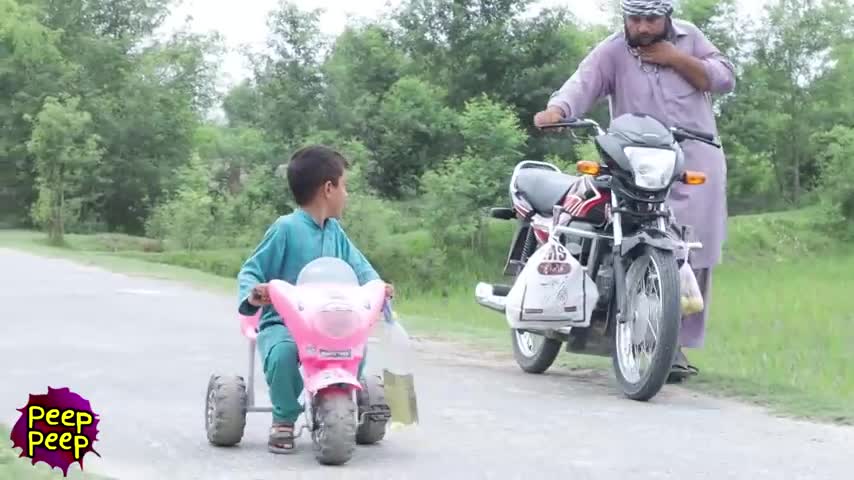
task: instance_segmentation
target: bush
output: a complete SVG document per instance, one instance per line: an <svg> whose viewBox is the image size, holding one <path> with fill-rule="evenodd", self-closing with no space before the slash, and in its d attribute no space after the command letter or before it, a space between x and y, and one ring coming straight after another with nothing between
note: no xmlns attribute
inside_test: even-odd
<svg viewBox="0 0 854 480"><path fill-rule="evenodd" d="M850 161L854 154L854 129L848 127L838 126L826 133L821 133L814 136L814 141L818 144L824 145L825 149L819 156L821 171L820 179L821 201L825 209L826 219L829 225L841 231L847 235L854 233L854 174L854 163Z"/></svg>
<svg viewBox="0 0 854 480"><path fill-rule="evenodd" d="M122 234L107 233L81 237L80 240L75 239L72 245L75 249L92 251L121 252L133 251L149 253L164 252L164 247L163 242L157 239L153 239L142 237L138 237Z"/></svg>
<svg viewBox="0 0 854 480"><path fill-rule="evenodd" d="M221 249L219 250L184 251L169 251L161 253L155 253L127 252L122 254L123 256L158 263L162 263L201 271L220 276L231 278L235 279L243 263L252 251L243 249Z"/></svg>
<svg viewBox="0 0 854 480"><path fill-rule="evenodd" d="M179 170L179 188L175 195L166 202L156 207L146 223L146 232L149 236L160 239L168 239L177 242L183 249L192 250L200 249L210 246L214 235L215 217L215 201L210 192L211 176L210 171L197 155L193 155L188 165Z"/></svg>

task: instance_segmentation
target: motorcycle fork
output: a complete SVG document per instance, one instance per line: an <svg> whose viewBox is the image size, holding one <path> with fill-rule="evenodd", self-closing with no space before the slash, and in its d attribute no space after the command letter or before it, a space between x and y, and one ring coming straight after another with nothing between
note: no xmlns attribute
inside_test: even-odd
<svg viewBox="0 0 854 480"><path fill-rule="evenodd" d="M623 239L622 224L622 215L618 212L619 204L616 193L611 191L612 220L614 247L612 252L613 260L614 296L614 303L616 310L614 317L618 323L625 323L625 318L624 313L626 289L625 279L626 273L622 253L622 243Z"/></svg>

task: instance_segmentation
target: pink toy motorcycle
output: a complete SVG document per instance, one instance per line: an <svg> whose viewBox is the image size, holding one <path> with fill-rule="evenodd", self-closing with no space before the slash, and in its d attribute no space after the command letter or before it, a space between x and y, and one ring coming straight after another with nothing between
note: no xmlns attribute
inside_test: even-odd
<svg viewBox="0 0 854 480"><path fill-rule="evenodd" d="M385 283L378 280L360 286L355 273L345 261L331 257L322 257L308 264L299 275L296 286L276 279L270 282L269 294L272 305L284 320L297 346L304 386L303 397L305 424L296 436L306 429L311 432L316 459L322 464L339 465L350 461L356 444L374 444L385 436L387 422L391 417L381 378L373 375L361 380L357 378L358 367L365 354L365 348L373 327L383 313L390 313L386 302ZM208 439L213 445L230 446L238 444L243 436L247 412L272 412L272 407L256 406L254 395L254 377L255 349L259 312L253 317L241 317L241 331L249 339L250 350L248 386L241 376L212 375L208 386L206 408L206 427Z"/></svg>

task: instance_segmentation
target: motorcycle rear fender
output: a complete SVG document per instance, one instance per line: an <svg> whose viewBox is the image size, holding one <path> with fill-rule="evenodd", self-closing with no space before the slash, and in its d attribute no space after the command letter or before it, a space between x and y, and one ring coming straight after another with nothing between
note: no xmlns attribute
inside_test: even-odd
<svg viewBox="0 0 854 480"><path fill-rule="evenodd" d="M650 228L641 230L628 236L624 236L621 247L621 256L626 257L635 249L644 245L649 245L660 250L667 251L676 251L679 247L675 241L664 233L659 230Z"/></svg>

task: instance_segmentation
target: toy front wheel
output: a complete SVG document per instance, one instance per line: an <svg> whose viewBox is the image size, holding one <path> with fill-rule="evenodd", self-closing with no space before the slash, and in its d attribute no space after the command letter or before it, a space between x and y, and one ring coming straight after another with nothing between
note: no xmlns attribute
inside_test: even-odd
<svg viewBox="0 0 854 480"><path fill-rule="evenodd" d="M357 424L356 417L356 406L349 391L336 389L328 389L319 393L315 398L314 429L312 436L314 443L314 453L318 462L325 465L342 465L351 459L355 449Z"/></svg>
<svg viewBox="0 0 854 480"><path fill-rule="evenodd" d="M206 427L207 437L210 443L219 446L233 446L241 441L246 423L247 401L247 393L244 379L240 376L230 376L213 374L210 378L207 390L206 401Z"/></svg>
<svg viewBox="0 0 854 480"><path fill-rule="evenodd" d="M359 416L362 421L357 430L356 439L357 444L368 445L377 443L383 439L386 433L387 422L390 417L390 410L384 395L384 387L379 375L371 375L362 381L363 389L357 393Z"/></svg>

